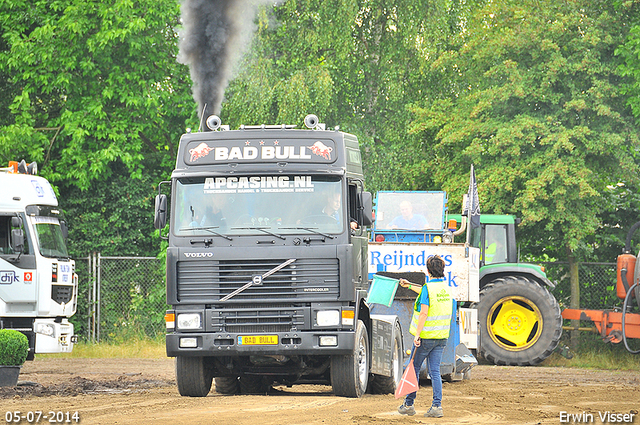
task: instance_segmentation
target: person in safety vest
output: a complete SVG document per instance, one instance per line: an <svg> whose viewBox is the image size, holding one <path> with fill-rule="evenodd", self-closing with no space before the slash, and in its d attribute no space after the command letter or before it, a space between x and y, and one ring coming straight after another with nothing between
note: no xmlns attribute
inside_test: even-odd
<svg viewBox="0 0 640 425"><path fill-rule="evenodd" d="M445 264L441 257L436 255L427 259L427 270L429 277L426 285L416 285L404 279L400 279L400 285L419 293L415 301L413 314L409 331L414 337L411 354L418 381L422 363L428 359L428 369L432 384L433 392L433 399L431 407L424 416L429 417L443 417L442 400L442 382L440 372L440 365L444 349L449 336L451 319L455 312L455 301L450 295L447 284L444 279L444 268ZM415 415L414 403L417 393L413 392L407 395L403 403L398 409L399 413L411 416Z"/></svg>

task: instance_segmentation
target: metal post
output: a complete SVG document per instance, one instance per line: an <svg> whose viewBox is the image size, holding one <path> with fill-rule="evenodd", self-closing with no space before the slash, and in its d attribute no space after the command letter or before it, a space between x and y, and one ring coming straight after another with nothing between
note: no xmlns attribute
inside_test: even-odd
<svg viewBox="0 0 640 425"><path fill-rule="evenodd" d="M570 282L570 295L571 293L570 306L573 309L580 309L580 295L579 272L579 265L572 252L568 257L569 262ZM571 331L570 339L572 348L576 348L578 343L578 331ZM579 327L581 321L577 320L571 320L571 326L575 327Z"/></svg>
<svg viewBox="0 0 640 425"><path fill-rule="evenodd" d="M97 253L97 290L96 315L97 327L96 325L97 331L97 342L101 341L100 340L100 317L101 295L101 257L100 253Z"/></svg>
<svg viewBox="0 0 640 425"><path fill-rule="evenodd" d="M96 295L97 287L96 264L96 254L94 251L92 254L93 261L92 262L92 291L91 298L92 296L91 303L92 308L91 317L92 322L91 331L91 339L94 344L96 341Z"/></svg>
<svg viewBox="0 0 640 425"><path fill-rule="evenodd" d="M86 336L88 341L90 341L92 336L91 332L92 320L90 312L88 312L87 317L87 334ZM87 274L91 273L92 273L92 267L91 254L89 254L87 258ZM90 306L92 305L91 300L92 302L91 298L92 296L91 291L88 291L87 296L87 305ZM93 278L93 275L91 274L91 278Z"/></svg>

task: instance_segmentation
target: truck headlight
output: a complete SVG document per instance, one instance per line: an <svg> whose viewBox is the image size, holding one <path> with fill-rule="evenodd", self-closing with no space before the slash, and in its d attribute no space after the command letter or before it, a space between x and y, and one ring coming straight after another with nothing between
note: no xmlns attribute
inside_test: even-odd
<svg viewBox="0 0 640 425"><path fill-rule="evenodd" d="M55 327L53 324L43 323L38 323L36 327L35 332L40 334L51 337L55 337Z"/></svg>
<svg viewBox="0 0 640 425"><path fill-rule="evenodd" d="M340 322L340 310L323 310L317 311L316 318L316 322L318 326L338 326Z"/></svg>
<svg viewBox="0 0 640 425"><path fill-rule="evenodd" d="M184 313L180 314L177 314L177 329L197 329L201 328L201 315L198 313Z"/></svg>

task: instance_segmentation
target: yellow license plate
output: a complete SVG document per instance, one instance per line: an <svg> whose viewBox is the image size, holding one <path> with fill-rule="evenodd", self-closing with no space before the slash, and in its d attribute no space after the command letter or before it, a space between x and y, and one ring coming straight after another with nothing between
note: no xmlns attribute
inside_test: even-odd
<svg viewBox="0 0 640 425"><path fill-rule="evenodd" d="M238 345L278 345L278 335L256 335L254 336L238 336Z"/></svg>

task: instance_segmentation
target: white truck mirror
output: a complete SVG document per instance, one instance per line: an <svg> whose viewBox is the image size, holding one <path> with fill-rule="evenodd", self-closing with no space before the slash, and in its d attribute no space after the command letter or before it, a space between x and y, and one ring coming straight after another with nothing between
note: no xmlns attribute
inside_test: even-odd
<svg viewBox="0 0 640 425"><path fill-rule="evenodd" d="M16 228L11 230L11 247L15 253L22 253L24 250L24 237L23 232L21 228Z"/></svg>

